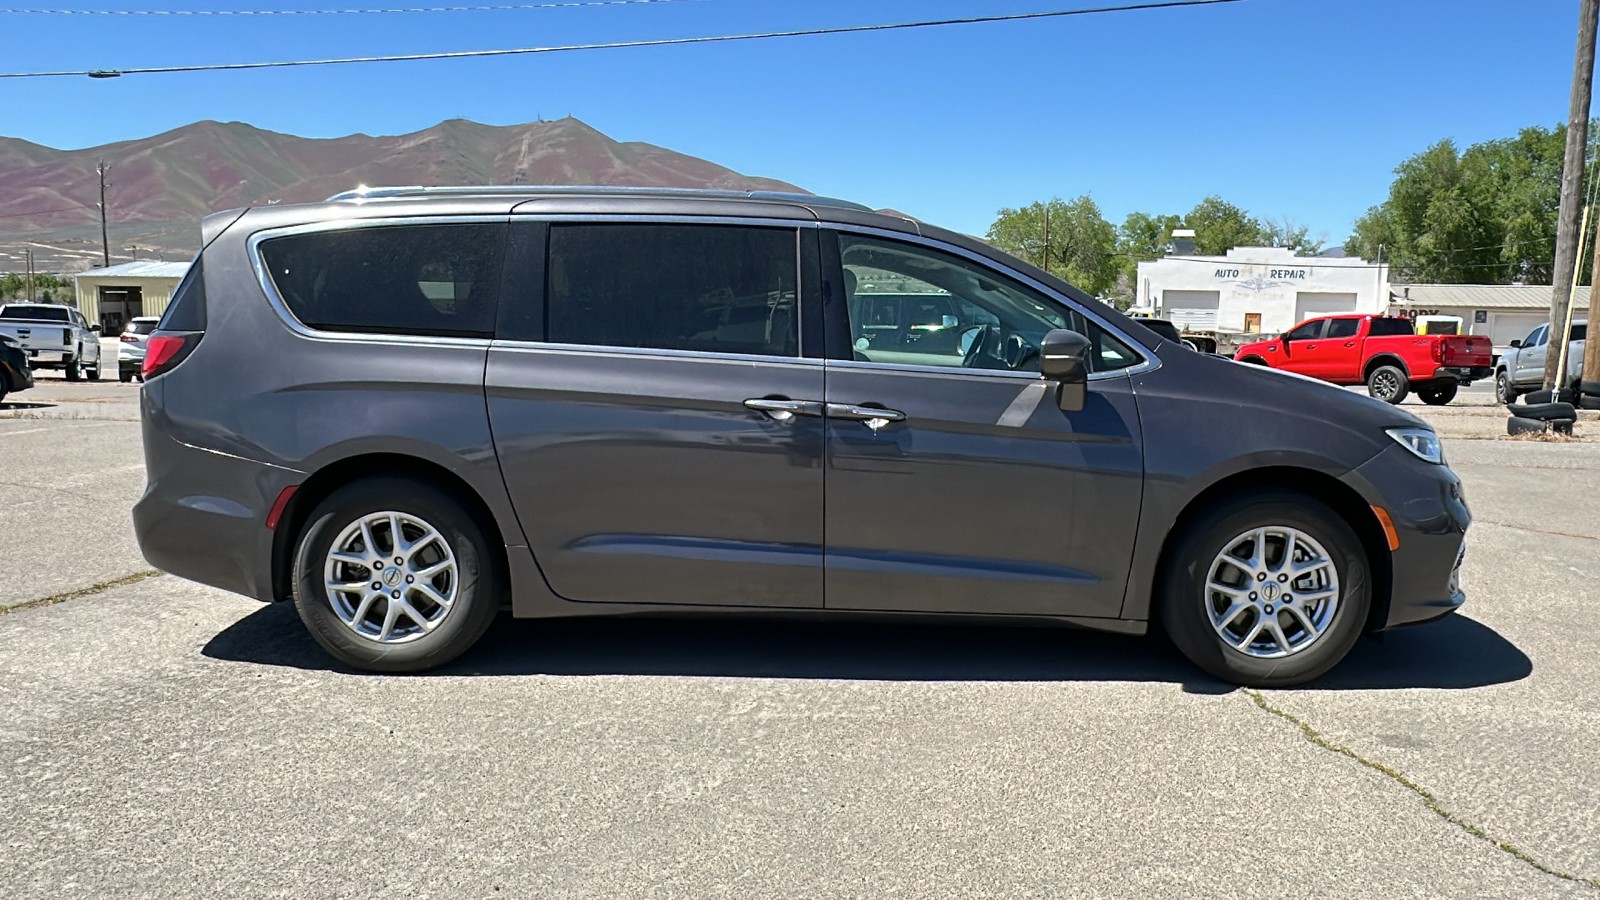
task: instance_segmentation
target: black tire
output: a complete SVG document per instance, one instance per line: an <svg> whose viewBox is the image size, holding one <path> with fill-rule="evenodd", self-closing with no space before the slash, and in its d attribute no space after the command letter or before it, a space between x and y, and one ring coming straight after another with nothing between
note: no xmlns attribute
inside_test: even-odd
<svg viewBox="0 0 1600 900"><path fill-rule="evenodd" d="M1600 397L1600 381L1580 381L1579 386L1581 395L1588 396Z"/></svg>
<svg viewBox="0 0 1600 900"><path fill-rule="evenodd" d="M1451 381L1446 382L1434 382L1427 385L1417 387L1416 391L1417 395L1425 404L1437 406L1446 405L1456 397L1459 389L1458 383Z"/></svg>
<svg viewBox="0 0 1600 900"><path fill-rule="evenodd" d="M436 667L452 660L475 644L493 621L503 599L505 579L495 544L488 539L484 527L456 501L426 481L396 476L381 476L356 481L335 491L316 507L298 539L293 572L293 598L297 612L316 642L342 663L361 669L380 672L416 672ZM455 556L457 570L456 599L433 630L404 643L383 643L356 634L335 611L323 584L325 560L339 534L368 514L392 510L422 520L438 531ZM388 598L376 599L364 622L387 611ZM355 567L367 577L380 577L372 568ZM374 542L384 548L386 539L374 533Z"/></svg>
<svg viewBox="0 0 1600 900"><path fill-rule="evenodd" d="M1546 432L1549 427L1549 423L1543 420L1532 419L1515 416L1511 416L1507 422L1507 434L1514 436L1524 434L1537 434Z"/></svg>
<svg viewBox="0 0 1600 900"><path fill-rule="evenodd" d="M1600 395L1594 395L1586 394L1580 398L1577 407L1586 410L1600 410Z"/></svg>
<svg viewBox="0 0 1600 900"><path fill-rule="evenodd" d="M101 365L97 362L95 366L86 368L88 379L92 381L99 381L101 377Z"/></svg>
<svg viewBox="0 0 1600 900"><path fill-rule="evenodd" d="M1553 432L1564 435L1571 436L1575 425L1575 419L1557 419L1548 421Z"/></svg>
<svg viewBox="0 0 1600 900"><path fill-rule="evenodd" d="M1403 370L1394 365L1382 365L1374 369L1368 374L1367 381L1369 395L1375 398L1394 405L1401 404L1409 392L1409 379Z"/></svg>
<svg viewBox="0 0 1600 900"><path fill-rule="evenodd" d="M1164 558L1157 601L1164 627L1179 650L1200 668L1225 681L1256 687L1278 687L1302 683L1322 675L1344 658L1360 635L1371 604L1369 565L1358 536L1340 516L1314 498L1290 490L1274 490L1245 493L1215 506L1183 531ZM1212 624L1207 608L1212 596L1204 589L1213 563L1234 537L1264 525L1281 525L1298 529L1323 546L1334 566L1341 588L1339 602L1322 633L1311 645L1281 658L1264 659L1247 654L1225 643ZM1276 613L1280 621L1289 621L1281 611Z"/></svg>
<svg viewBox="0 0 1600 900"><path fill-rule="evenodd" d="M1542 389L1530 392L1523 398L1527 405L1539 405L1551 403L1576 403L1577 395L1575 391L1569 388L1558 391L1547 389Z"/></svg>
<svg viewBox="0 0 1600 900"><path fill-rule="evenodd" d="M1514 404L1520 395L1513 385L1508 371L1504 369L1499 369L1496 375L1496 399L1504 405Z"/></svg>
<svg viewBox="0 0 1600 900"><path fill-rule="evenodd" d="M1513 405L1508 408L1513 417L1545 421L1560 419L1576 419L1576 412L1574 406L1569 403L1538 403L1536 404Z"/></svg>
<svg viewBox="0 0 1600 900"><path fill-rule="evenodd" d="M125 369L119 369L119 382L124 383L132 382L133 376L132 370Z"/></svg>
<svg viewBox="0 0 1600 900"><path fill-rule="evenodd" d="M67 359L64 365L65 377L67 381L79 381L81 374L81 368L78 358L74 356Z"/></svg>

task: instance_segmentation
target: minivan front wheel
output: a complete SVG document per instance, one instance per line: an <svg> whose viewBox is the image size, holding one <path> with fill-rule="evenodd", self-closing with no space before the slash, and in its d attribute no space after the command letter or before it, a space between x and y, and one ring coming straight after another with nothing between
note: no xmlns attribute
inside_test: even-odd
<svg viewBox="0 0 1600 900"><path fill-rule="evenodd" d="M332 493L313 512L299 540L295 557L293 595L297 612L315 640L339 661L363 669L388 672L421 671L450 661L471 647L485 633L499 606L503 584L482 527L459 504L427 483L405 478L383 477L355 482Z"/></svg>
<svg viewBox="0 0 1600 900"><path fill-rule="evenodd" d="M1320 676L1341 660L1357 640L1371 602L1368 564L1359 539L1338 515L1311 497L1284 491L1252 493L1222 504L1187 529L1167 558L1160 601L1164 624L1175 644L1190 660L1213 675L1235 683L1263 687L1293 685Z"/></svg>

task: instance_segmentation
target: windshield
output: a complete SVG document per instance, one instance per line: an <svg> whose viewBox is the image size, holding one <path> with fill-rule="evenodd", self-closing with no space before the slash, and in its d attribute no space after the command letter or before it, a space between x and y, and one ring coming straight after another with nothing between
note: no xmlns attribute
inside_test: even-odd
<svg viewBox="0 0 1600 900"><path fill-rule="evenodd" d="M69 322L69 308L62 306L39 306L9 305L0 310L0 319L18 319Z"/></svg>

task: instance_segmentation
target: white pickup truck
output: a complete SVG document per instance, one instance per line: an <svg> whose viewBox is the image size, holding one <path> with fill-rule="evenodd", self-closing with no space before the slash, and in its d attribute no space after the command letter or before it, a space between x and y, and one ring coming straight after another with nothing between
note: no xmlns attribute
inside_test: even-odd
<svg viewBox="0 0 1600 900"><path fill-rule="evenodd" d="M99 380L101 370L100 325L90 325L76 308L64 305L33 303L8 303L0 306L0 335L7 335L15 339L28 356L31 369L63 369L68 381L77 381L85 372L91 380Z"/></svg>

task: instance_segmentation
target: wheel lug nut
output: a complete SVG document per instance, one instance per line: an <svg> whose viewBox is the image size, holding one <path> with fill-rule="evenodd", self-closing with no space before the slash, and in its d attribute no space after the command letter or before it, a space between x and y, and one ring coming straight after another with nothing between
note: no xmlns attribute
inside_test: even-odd
<svg viewBox="0 0 1600 900"><path fill-rule="evenodd" d="M406 583L409 584L414 583L414 577L408 575L406 578Z"/></svg>
<svg viewBox="0 0 1600 900"><path fill-rule="evenodd" d="M402 558L396 557L394 561L395 565L399 565L402 564Z"/></svg>
<svg viewBox="0 0 1600 900"><path fill-rule="evenodd" d="M375 590L381 590L382 586L380 582L374 582L371 587Z"/></svg>
<svg viewBox="0 0 1600 900"><path fill-rule="evenodd" d="M1256 577L1258 581L1264 581L1266 577L1265 573L1258 572Z"/></svg>
<svg viewBox="0 0 1600 900"><path fill-rule="evenodd" d="M1292 603L1293 599L1292 595L1285 594L1282 599L1282 603L1286 604Z"/></svg>
<svg viewBox="0 0 1600 900"><path fill-rule="evenodd" d="M1253 601L1258 599L1258 594L1252 591L1249 595L1249 599Z"/></svg>
<svg viewBox="0 0 1600 900"><path fill-rule="evenodd" d="M1286 574L1281 574L1277 577L1279 582L1287 582L1288 579Z"/></svg>
<svg viewBox="0 0 1600 900"><path fill-rule="evenodd" d="M1273 605L1268 605L1264 608L1266 613L1273 613L1274 609Z"/></svg>
<svg viewBox="0 0 1600 900"><path fill-rule="evenodd" d="M390 596L394 599L399 599L400 595L400 591L393 591Z"/></svg>

